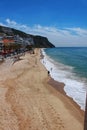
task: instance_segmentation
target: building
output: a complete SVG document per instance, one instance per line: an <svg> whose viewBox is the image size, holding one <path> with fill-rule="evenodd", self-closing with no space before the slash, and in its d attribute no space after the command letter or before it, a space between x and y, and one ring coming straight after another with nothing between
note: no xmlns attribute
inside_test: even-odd
<svg viewBox="0 0 87 130"><path fill-rule="evenodd" d="M3 60L3 53L2 55L3 49L3 37L0 37L0 60Z"/></svg>
<svg viewBox="0 0 87 130"><path fill-rule="evenodd" d="M3 37L2 41L3 39L3 44L6 45L8 45L12 43L15 43L14 38L13 36L7 36Z"/></svg>

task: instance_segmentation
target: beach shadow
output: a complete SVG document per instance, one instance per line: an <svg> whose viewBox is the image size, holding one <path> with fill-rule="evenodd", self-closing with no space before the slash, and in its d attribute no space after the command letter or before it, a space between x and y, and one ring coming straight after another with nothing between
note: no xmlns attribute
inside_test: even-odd
<svg viewBox="0 0 87 130"><path fill-rule="evenodd" d="M15 59L12 65L21 60L24 60L22 58L19 58Z"/></svg>
<svg viewBox="0 0 87 130"><path fill-rule="evenodd" d="M0 60L0 66L4 61L5 60Z"/></svg>

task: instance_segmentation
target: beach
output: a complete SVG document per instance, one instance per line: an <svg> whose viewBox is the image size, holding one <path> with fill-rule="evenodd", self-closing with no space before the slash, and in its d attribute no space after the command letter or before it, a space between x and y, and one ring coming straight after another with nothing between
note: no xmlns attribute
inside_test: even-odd
<svg viewBox="0 0 87 130"><path fill-rule="evenodd" d="M72 99L67 96L63 89L65 84L63 83L57 82L51 78L48 74L46 69L42 64L40 61L42 57L41 56L40 49L36 49L34 54L32 54L26 53L25 56L21 56L19 60L18 61L14 63L14 61L10 58L0 64L0 130L83 130L84 128L84 112L80 108Z"/></svg>

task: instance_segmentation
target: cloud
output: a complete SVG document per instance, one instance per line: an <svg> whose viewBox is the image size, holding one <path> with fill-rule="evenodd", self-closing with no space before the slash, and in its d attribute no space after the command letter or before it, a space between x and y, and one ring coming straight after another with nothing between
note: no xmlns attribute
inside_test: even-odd
<svg viewBox="0 0 87 130"><path fill-rule="evenodd" d="M87 36L87 30L86 29L76 28L66 28L71 32L73 32L76 36L76 34L80 36Z"/></svg>
<svg viewBox="0 0 87 130"><path fill-rule="evenodd" d="M2 26L6 26L6 25L0 22L1 27Z"/></svg>
<svg viewBox="0 0 87 130"><path fill-rule="evenodd" d="M40 25L35 25L35 27L33 27L33 33L36 33L41 35L41 34L48 37L49 40L57 46L87 46L87 31L86 29L76 28L67 28L61 29L54 27L44 27Z"/></svg>
<svg viewBox="0 0 87 130"><path fill-rule="evenodd" d="M12 21L8 18L9 19L6 19L7 24L9 25L13 25L14 26L18 24L14 21Z"/></svg>
<svg viewBox="0 0 87 130"><path fill-rule="evenodd" d="M18 23L14 21L9 19L8 17L6 20L6 24L9 28L10 27L17 29L21 29L22 30L23 29L23 31L26 31L24 29L26 29L28 28L28 26L21 24Z"/></svg>
<svg viewBox="0 0 87 130"><path fill-rule="evenodd" d="M52 26L42 26L40 25L41 24L35 25L31 27L27 25L18 23L16 21L12 20L11 21L8 17L8 19L6 19L5 27L6 26L13 28L18 29L27 33L35 35L41 35L47 37L51 43L52 43L56 46L87 46L87 30L85 29L79 28L81 27L77 28L64 28L60 29L60 28Z"/></svg>

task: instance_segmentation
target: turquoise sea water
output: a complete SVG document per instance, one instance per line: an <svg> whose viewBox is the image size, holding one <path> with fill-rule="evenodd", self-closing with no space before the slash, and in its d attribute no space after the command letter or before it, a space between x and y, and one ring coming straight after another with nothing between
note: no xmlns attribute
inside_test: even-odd
<svg viewBox="0 0 87 130"><path fill-rule="evenodd" d="M83 48L79 47L78 48L72 47L68 48L70 47L66 47L64 48L59 48L45 49L46 54L48 55L55 60L55 61L60 62L66 65L68 65L72 67L73 67L73 72L77 74L78 76L87 78L87 48Z"/></svg>
<svg viewBox="0 0 87 130"><path fill-rule="evenodd" d="M85 109L85 98L86 94L87 80L87 48L85 47L58 47L60 48L56 48L44 49L43 52L44 56L45 56L42 62L45 66L51 73L51 75L55 80L60 81L65 83L65 85L64 89L67 95L71 97L80 105L81 109ZM52 71L51 69L52 67Z"/></svg>

